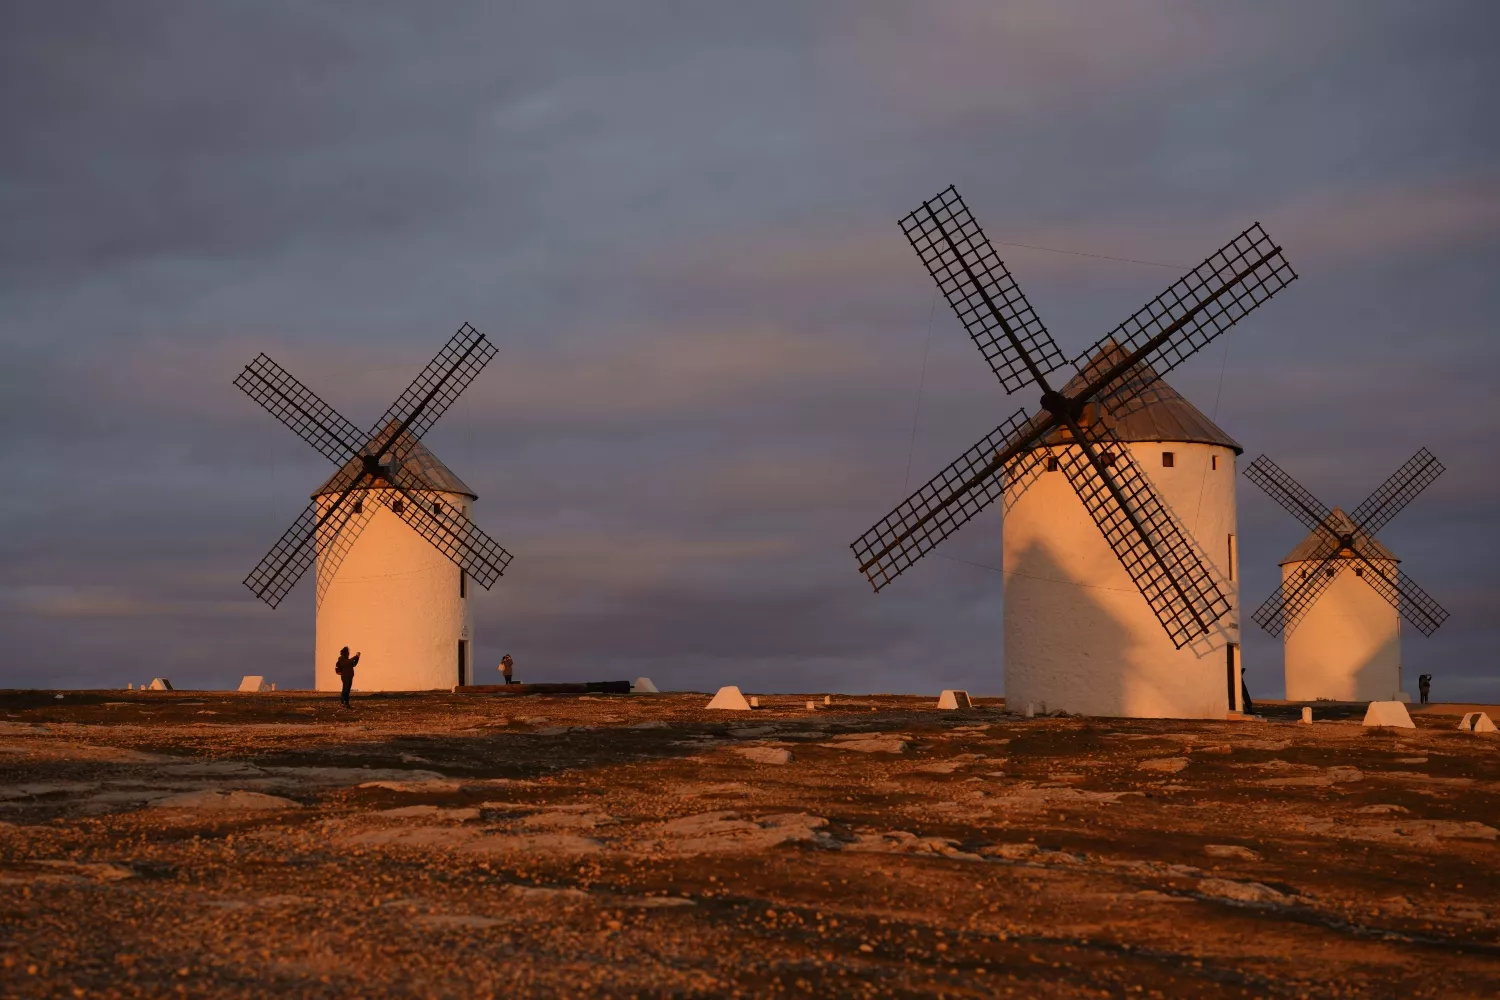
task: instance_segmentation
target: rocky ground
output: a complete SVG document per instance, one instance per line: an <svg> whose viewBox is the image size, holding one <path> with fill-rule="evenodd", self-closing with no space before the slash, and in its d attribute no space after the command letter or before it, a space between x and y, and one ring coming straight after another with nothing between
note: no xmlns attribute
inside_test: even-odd
<svg viewBox="0 0 1500 1000"><path fill-rule="evenodd" d="M1266 722L1190 722L1011 717L995 706L939 713L928 699L835 697L833 706L808 712L804 696L768 699L757 713L707 713L705 696L527 697L468 695L363 696L351 712L310 693L0 693L0 996L478 997L541 996L1493 997L1500 994L1500 739L1457 732L1453 715L1419 714L1417 730L1365 730L1348 718L1298 726L1290 706Z"/></svg>

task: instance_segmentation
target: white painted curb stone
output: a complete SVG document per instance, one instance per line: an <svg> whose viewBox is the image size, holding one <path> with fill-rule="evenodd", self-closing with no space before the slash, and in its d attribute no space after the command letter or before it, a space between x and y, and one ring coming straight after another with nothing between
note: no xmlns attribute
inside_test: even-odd
<svg viewBox="0 0 1500 1000"><path fill-rule="evenodd" d="M967 691L963 690L946 689L942 691L936 707L940 709L952 710L973 708L972 703Z"/></svg>
<svg viewBox="0 0 1500 1000"><path fill-rule="evenodd" d="M749 711L751 707L737 686L725 686L720 688L716 694L705 708L712 709L742 711Z"/></svg>
<svg viewBox="0 0 1500 1000"><path fill-rule="evenodd" d="M1496 732L1497 728L1495 724L1486 713L1482 712L1466 713L1457 727L1461 730L1475 733Z"/></svg>
<svg viewBox="0 0 1500 1000"><path fill-rule="evenodd" d="M1362 726L1415 728L1404 703L1397 701L1374 701L1369 704Z"/></svg>

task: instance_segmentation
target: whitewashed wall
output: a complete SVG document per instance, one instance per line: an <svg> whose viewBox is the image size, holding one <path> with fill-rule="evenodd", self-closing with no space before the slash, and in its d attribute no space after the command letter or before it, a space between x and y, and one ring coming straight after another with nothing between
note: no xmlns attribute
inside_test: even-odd
<svg viewBox="0 0 1500 1000"><path fill-rule="evenodd" d="M458 683L458 640L468 639L469 678L473 679L473 625L469 600L460 597L460 569L402 520L367 495L364 509L378 507L336 570L317 611L315 631L315 689L338 690L342 683L334 670L342 645L361 654L353 686L360 691L385 691L449 689ZM445 504L468 509L472 520L472 499L454 494L442 494Z"/></svg>
<svg viewBox="0 0 1500 1000"><path fill-rule="evenodd" d="M1390 700L1401 688L1400 618L1396 610L1349 567L1337 576L1284 641L1284 667L1287 698L1294 701L1324 699L1348 701ZM1304 569L1312 573L1318 564L1299 562L1283 565L1283 581L1295 584Z"/></svg>
<svg viewBox="0 0 1500 1000"><path fill-rule="evenodd" d="M1216 573L1233 607L1208 636L1178 651L1060 471L1042 473L1016 498L1005 515L1003 536L1005 689L1008 705L1018 710L1030 703L1046 709L1101 716L1184 718L1223 718L1229 709L1228 644L1239 644L1238 566L1232 583L1229 579L1229 536L1236 533L1236 456L1230 448L1203 444L1150 442L1126 445L1183 527L1197 539L1200 554ZM1162 451L1174 452L1174 468L1162 467ZM1218 469L1209 468L1212 456L1218 457Z"/></svg>

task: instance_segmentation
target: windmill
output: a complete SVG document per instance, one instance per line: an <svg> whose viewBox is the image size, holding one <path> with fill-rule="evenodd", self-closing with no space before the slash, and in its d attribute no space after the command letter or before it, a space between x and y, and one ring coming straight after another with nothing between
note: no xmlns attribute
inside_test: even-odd
<svg viewBox="0 0 1500 1000"><path fill-rule="evenodd" d="M1386 700L1401 694L1400 619L1404 618L1428 637L1447 619L1449 613L1399 568L1399 559L1374 536L1445 470L1439 461L1423 447L1349 514L1337 506L1331 510L1265 455L1258 457L1244 474L1311 531L1281 562L1282 584L1251 616L1268 633L1283 638L1286 691L1289 700Z"/></svg>
<svg viewBox="0 0 1500 1000"><path fill-rule="evenodd" d="M420 439L469 386L495 353L495 347L466 322L368 431L361 430L263 353L244 368L234 384L339 468L243 582L273 609L316 561L318 568L315 674L318 690L336 689L340 684L332 669L341 645L363 653L356 680L362 691L431 689L470 682L473 627L467 599L469 580L489 589L508 565L512 557L467 517L476 495L427 449Z"/></svg>
<svg viewBox="0 0 1500 1000"><path fill-rule="evenodd" d="M1048 378L1068 364L958 193L950 186L901 221L903 232L1008 394L1030 385L1041 392L1039 412L1021 408L852 544L858 565L877 592L1010 488L1058 471L1078 501L1068 507L1096 527L1049 539L1050 551L1034 573L1006 559L1006 694L1012 706L1026 700L1089 714L1223 716L1228 690L1219 658L1232 631L1233 588L1205 559L1199 539L1185 531L1143 467L1141 446L1116 432L1133 415L1154 413L1166 374L1297 277L1259 224L1244 231L1073 361L1076 373L1059 391ZM1127 606L1075 605L1061 615L1044 607L1032 621L1015 614L1014 592L1028 576L1048 575L1077 593L1119 592L1111 600L1129 599ZM1220 464L1215 454L1204 456L1204 466Z"/></svg>

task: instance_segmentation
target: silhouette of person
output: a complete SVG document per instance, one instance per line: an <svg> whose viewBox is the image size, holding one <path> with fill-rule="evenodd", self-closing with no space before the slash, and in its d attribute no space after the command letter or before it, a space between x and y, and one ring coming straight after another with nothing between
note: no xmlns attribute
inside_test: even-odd
<svg viewBox="0 0 1500 1000"><path fill-rule="evenodd" d="M1421 674L1418 681L1420 701L1423 705L1429 702L1429 698L1432 674Z"/></svg>
<svg viewBox="0 0 1500 1000"><path fill-rule="evenodd" d="M516 683L513 680L513 660L510 654L506 653L500 662L500 668L503 678L503 683L508 684Z"/></svg>
<svg viewBox="0 0 1500 1000"><path fill-rule="evenodd" d="M335 670L342 680L341 702L344 707L351 708L350 696L355 667L360 659L360 653L355 653L351 659L348 646L344 646L341 651Z"/></svg>

